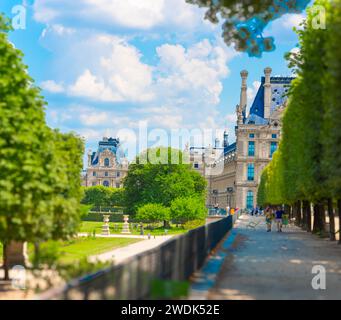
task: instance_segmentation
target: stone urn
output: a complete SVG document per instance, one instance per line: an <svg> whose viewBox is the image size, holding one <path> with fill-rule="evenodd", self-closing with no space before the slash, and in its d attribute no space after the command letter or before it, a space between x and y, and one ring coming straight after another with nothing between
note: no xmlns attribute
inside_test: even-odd
<svg viewBox="0 0 341 320"><path fill-rule="evenodd" d="M121 234L131 234L129 227L129 215L123 215L123 219L124 221Z"/></svg>
<svg viewBox="0 0 341 320"><path fill-rule="evenodd" d="M103 221L104 223L102 227L102 235L106 235L106 236L110 235L109 221L110 215L103 215Z"/></svg>

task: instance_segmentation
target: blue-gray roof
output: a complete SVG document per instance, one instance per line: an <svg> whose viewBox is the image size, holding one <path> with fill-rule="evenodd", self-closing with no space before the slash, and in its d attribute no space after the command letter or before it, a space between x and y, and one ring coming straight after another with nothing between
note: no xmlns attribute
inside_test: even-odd
<svg viewBox="0 0 341 320"><path fill-rule="evenodd" d="M224 148L224 155L226 155L232 152L235 152L236 150L236 143L232 143L234 144L228 145L228 146Z"/></svg>
<svg viewBox="0 0 341 320"><path fill-rule="evenodd" d="M120 153L122 152L118 152L120 145L120 140L117 138L108 138L101 141L99 141L99 142L97 151L92 153L91 158L91 164L93 165L97 165L99 160L99 155L106 150L108 150L115 154L118 161L119 162L121 156L125 156Z"/></svg>
<svg viewBox="0 0 341 320"><path fill-rule="evenodd" d="M272 93L272 97L271 108L270 113L272 113L276 108L284 103L287 98L286 95L288 91L291 81L295 78L291 77L271 77L270 80ZM250 110L250 116L246 120L247 122L251 115L255 115L261 118L264 118L264 87L265 79L264 75L261 79L261 84L259 88ZM262 124L264 123L259 123Z"/></svg>

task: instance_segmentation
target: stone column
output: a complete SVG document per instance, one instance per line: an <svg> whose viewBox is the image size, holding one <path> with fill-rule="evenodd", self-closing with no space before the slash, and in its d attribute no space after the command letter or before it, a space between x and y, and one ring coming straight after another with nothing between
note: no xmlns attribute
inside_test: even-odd
<svg viewBox="0 0 341 320"><path fill-rule="evenodd" d="M16 265L28 266L27 265L28 261L27 248L27 243L25 242L21 242L11 241L6 247L7 259L7 263L10 268Z"/></svg>
<svg viewBox="0 0 341 320"><path fill-rule="evenodd" d="M240 107L241 107L243 111L245 111L247 104L247 85L248 71L244 70L239 74L241 74L242 82L241 90L240 103Z"/></svg>
<svg viewBox="0 0 341 320"><path fill-rule="evenodd" d="M264 71L265 76L264 93L264 118L268 119L270 118L271 100L271 86L270 79L272 70L270 67L266 67Z"/></svg>

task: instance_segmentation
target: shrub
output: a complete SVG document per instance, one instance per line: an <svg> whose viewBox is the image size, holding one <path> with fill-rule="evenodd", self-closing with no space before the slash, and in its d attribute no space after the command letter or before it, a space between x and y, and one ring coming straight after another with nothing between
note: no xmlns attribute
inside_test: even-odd
<svg viewBox="0 0 341 320"><path fill-rule="evenodd" d="M138 208L137 215L135 216L135 220L143 222L152 223L163 221L169 221L170 219L170 212L169 208L167 208L160 204L155 204L151 203L142 206Z"/></svg>
<svg viewBox="0 0 341 320"><path fill-rule="evenodd" d="M172 221L179 223L184 223L189 221L198 220L204 220L207 214L207 210L205 206L205 200L200 197L183 197L175 199L171 204L170 211Z"/></svg>

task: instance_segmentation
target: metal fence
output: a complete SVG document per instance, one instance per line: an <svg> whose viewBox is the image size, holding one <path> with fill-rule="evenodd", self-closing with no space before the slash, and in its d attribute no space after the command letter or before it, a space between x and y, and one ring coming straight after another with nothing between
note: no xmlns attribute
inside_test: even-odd
<svg viewBox="0 0 341 320"><path fill-rule="evenodd" d="M40 299L132 299L149 299L151 296L152 284L155 279L166 280L183 281L188 280L193 273L201 268L209 254L232 228L234 218L230 216L220 220L192 230L185 234L172 238L158 247L137 255L127 260L123 263L73 281L64 287L57 289L52 289L40 296Z"/></svg>

